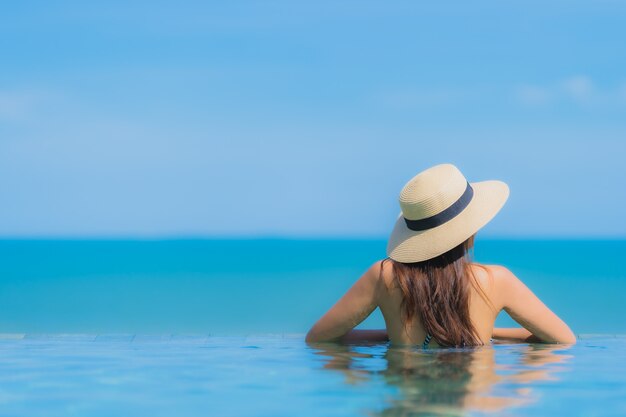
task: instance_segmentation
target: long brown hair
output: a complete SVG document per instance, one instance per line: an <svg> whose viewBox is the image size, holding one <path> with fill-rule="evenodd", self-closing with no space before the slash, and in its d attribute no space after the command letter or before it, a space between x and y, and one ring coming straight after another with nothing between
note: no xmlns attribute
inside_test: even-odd
<svg viewBox="0 0 626 417"><path fill-rule="evenodd" d="M425 330L435 339L439 346L453 347L483 345L469 314L470 285L474 286L482 297L490 304L486 295L471 272L471 250L474 244L474 234L472 236L452 249L434 258L414 263L403 263L387 258L382 262L388 261L392 263L394 280L403 293L402 312L405 324L409 324L418 316Z"/></svg>

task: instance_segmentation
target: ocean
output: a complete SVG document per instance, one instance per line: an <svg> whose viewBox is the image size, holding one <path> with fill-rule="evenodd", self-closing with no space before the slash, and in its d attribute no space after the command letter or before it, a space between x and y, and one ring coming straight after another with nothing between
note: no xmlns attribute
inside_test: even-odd
<svg viewBox="0 0 626 417"><path fill-rule="evenodd" d="M555 416L626 416L626 302L626 267L622 261L626 240L531 240L477 239L474 253L477 262L506 265L573 329L580 339L575 346L534 344L497 344L480 348L427 350L394 347L387 344L304 344L304 333L328 309L373 262L384 257L384 240L261 239L101 240L0 240L0 395L0 416L221 416ZM383 328L385 323L377 310L359 328ZM516 325L503 313L498 318L498 326Z"/></svg>
<svg viewBox="0 0 626 417"><path fill-rule="evenodd" d="M251 333L302 333L332 305L372 263L385 257L385 240L345 240L237 239L204 240L0 240L0 333L197 333L219 335L245 335ZM477 238L473 255L477 262L505 265L521 279L577 333L626 333L626 307L623 298L626 293L626 265L623 260L626 244L623 240L483 240ZM385 326L378 309L359 327L372 328ZM500 326L515 325L503 312L496 323Z"/></svg>

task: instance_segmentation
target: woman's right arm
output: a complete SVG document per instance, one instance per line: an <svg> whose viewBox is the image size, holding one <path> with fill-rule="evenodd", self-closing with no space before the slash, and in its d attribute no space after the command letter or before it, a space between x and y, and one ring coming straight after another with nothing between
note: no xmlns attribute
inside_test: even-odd
<svg viewBox="0 0 626 417"><path fill-rule="evenodd" d="M489 267L495 272L497 290L503 309L518 323L530 332L529 341L537 340L546 343L561 343L572 344L576 343L576 337L569 327L553 312L520 280L507 268L493 265Z"/></svg>

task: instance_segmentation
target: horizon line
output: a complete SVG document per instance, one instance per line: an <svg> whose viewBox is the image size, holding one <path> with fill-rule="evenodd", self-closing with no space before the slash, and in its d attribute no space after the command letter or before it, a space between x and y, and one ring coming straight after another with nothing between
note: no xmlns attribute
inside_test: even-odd
<svg viewBox="0 0 626 417"><path fill-rule="evenodd" d="M319 241L325 240L348 241L360 240L365 241L386 241L389 236L373 235L316 235L304 234L300 235L294 234L165 234L156 234L152 235L142 234L70 234L66 235L54 234L28 235L0 235L0 241L55 241L123 241L171 241L194 240L286 240ZM476 235L476 240L554 240L558 241L569 240L581 241L579 240L614 241L626 240L626 235L576 235L554 234L538 235L500 234Z"/></svg>

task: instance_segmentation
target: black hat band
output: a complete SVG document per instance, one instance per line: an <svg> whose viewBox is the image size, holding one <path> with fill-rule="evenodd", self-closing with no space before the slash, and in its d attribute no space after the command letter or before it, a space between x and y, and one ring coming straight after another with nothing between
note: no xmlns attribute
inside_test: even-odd
<svg viewBox="0 0 626 417"><path fill-rule="evenodd" d="M405 218L404 219L408 228L414 231L420 231L430 229L442 225L456 216L466 208L472 199L473 195L473 189L467 181L467 186L464 192L458 200L457 200L450 206L436 215L422 219L416 220L412 220Z"/></svg>

